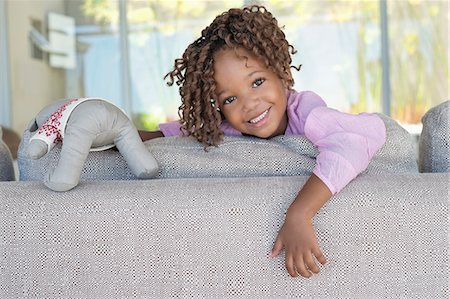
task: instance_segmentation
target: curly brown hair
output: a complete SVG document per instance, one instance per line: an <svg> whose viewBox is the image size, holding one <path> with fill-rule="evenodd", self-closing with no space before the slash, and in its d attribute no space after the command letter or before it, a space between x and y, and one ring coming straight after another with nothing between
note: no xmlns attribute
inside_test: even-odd
<svg viewBox="0 0 450 299"><path fill-rule="evenodd" d="M179 108L179 114L183 132L194 137L206 147L219 145L223 138L223 133L220 127L222 116L212 104L216 88L213 76L213 54L224 47L234 49L243 48L261 59L269 69L279 76L290 89L294 83L290 71L292 59L290 54L295 54L296 50L287 40L277 21L264 6L253 5L242 9L231 9L216 17L213 22L202 31L200 37L188 46L181 58L175 60L174 67L164 78L170 77L167 83L170 87L174 83L178 84L182 103Z"/></svg>

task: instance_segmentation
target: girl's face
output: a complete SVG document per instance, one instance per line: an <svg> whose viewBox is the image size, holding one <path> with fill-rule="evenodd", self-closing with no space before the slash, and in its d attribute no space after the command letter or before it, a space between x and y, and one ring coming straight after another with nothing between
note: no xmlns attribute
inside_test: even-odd
<svg viewBox="0 0 450 299"><path fill-rule="evenodd" d="M264 62L259 59L245 49L239 48L235 51L234 49L225 48L218 51L214 54L214 79L216 83L216 93L215 98L220 108L223 115L232 127L244 134L255 136L262 138L268 138L279 135L284 134L287 126L287 116L286 112L287 104L287 100L285 91L286 86L279 77L265 66Z"/></svg>

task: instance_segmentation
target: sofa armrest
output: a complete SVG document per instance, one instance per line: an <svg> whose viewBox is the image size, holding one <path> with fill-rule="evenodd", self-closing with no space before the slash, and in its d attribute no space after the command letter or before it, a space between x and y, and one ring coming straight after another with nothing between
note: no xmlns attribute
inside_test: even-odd
<svg viewBox="0 0 450 299"><path fill-rule="evenodd" d="M329 262L311 279L291 278L285 270L283 255L271 259L268 255L284 219L285 211L307 177L218 178L204 179L160 179L144 181L84 182L71 192L55 193L36 182L1 182L0 217L2 224L0 232L1 252L1 298L13 298L17 296L73 298L119 298L133 296L147 298L406 298L449 298L449 174L426 174L368 175L360 176L326 204L313 219L319 242Z"/></svg>
<svg viewBox="0 0 450 299"><path fill-rule="evenodd" d="M420 172L450 172L450 101L446 101L428 110L422 119L423 129L419 138L419 168Z"/></svg>
<svg viewBox="0 0 450 299"><path fill-rule="evenodd" d="M13 164L12 155L8 147L3 141L1 137L2 135L0 129L0 181L11 181L15 180L15 174Z"/></svg>

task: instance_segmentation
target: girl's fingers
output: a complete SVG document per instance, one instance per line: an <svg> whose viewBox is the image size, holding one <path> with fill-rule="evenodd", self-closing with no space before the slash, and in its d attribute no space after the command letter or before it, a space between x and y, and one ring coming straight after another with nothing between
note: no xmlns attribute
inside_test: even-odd
<svg viewBox="0 0 450 299"><path fill-rule="evenodd" d="M307 266L312 272L318 274L320 270L315 261L312 254L306 253L305 256L304 260Z"/></svg>
<svg viewBox="0 0 450 299"><path fill-rule="evenodd" d="M283 244L279 237L277 238L271 252L270 256L273 257L278 256L278 255L281 251L283 248Z"/></svg>
<svg viewBox="0 0 450 299"><path fill-rule="evenodd" d="M325 265L327 261L325 257L320 249L314 249L313 252L314 255L319 262L323 265Z"/></svg>
<svg viewBox="0 0 450 299"><path fill-rule="evenodd" d="M312 273L319 273L320 269L314 258L315 257L323 266L327 261L320 248L316 247L312 251L308 251L305 255L299 254L294 256L289 250L286 250L285 259L285 266L290 276L294 277L298 277L300 275L306 278L312 277ZM278 235L271 252L269 256L274 257L278 256L285 246Z"/></svg>
<svg viewBox="0 0 450 299"><path fill-rule="evenodd" d="M285 261L285 265L288 272L292 277L296 277L299 275L296 270L295 268L294 261L292 254L286 252Z"/></svg>
<svg viewBox="0 0 450 299"><path fill-rule="evenodd" d="M302 276L306 278L312 277L311 276L312 274L308 271L306 267L302 256L300 254L295 261L295 265L296 271L297 272Z"/></svg>

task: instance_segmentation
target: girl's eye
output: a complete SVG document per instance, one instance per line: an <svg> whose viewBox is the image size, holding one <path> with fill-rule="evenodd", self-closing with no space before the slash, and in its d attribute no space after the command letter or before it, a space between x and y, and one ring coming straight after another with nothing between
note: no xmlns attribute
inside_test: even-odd
<svg viewBox="0 0 450 299"><path fill-rule="evenodd" d="M231 96L227 98L226 98L223 103L224 105L232 103L236 98L235 96Z"/></svg>
<svg viewBox="0 0 450 299"><path fill-rule="evenodd" d="M255 80L252 85L252 88L255 88L261 85L265 82L265 79L263 78L259 78Z"/></svg>

